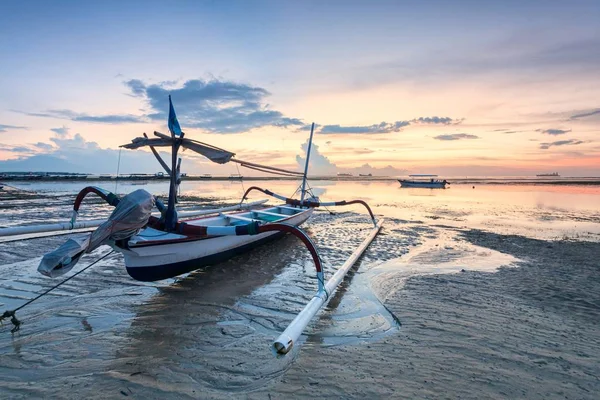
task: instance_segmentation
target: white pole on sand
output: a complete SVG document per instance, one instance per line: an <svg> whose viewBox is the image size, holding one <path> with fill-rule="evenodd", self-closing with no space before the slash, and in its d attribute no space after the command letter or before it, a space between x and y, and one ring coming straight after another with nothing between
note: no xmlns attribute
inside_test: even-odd
<svg viewBox="0 0 600 400"><path fill-rule="evenodd" d="M0 229L0 237L9 236L22 235L26 234L48 232L68 230L87 228L96 227L106 221L106 219L95 219L97 220L92 220L76 222L73 225L69 222L49 224L22 226L13 227Z"/></svg>
<svg viewBox="0 0 600 400"><path fill-rule="evenodd" d="M280 354L287 354L293 347L306 327L319 310L327 301L349 270L363 253L379 232L385 220L381 219L371 231L367 237L348 259L327 282L321 290L321 288L304 308L277 339L273 344L275 351Z"/></svg>

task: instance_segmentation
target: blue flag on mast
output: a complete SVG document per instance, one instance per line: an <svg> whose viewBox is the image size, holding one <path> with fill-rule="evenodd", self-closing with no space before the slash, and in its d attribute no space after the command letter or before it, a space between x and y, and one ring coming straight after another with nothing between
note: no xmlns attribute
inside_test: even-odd
<svg viewBox="0 0 600 400"><path fill-rule="evenodd" d="M182 132L178 121L176 115L171 99L171 97L169 94L169 110L168 123L168 127L172 135L177 136L181 136Z"/></svg>

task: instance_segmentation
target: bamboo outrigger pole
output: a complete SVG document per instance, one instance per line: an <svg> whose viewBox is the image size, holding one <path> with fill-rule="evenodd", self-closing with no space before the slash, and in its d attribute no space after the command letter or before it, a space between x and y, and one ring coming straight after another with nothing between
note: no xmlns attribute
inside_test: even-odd
<svg viewBox="0 0 600 400"><path fill-rule="evenodd" d="M273 344L274 350L280 354L287 354L293 347L306 327L319 310L327 301L331 295L350 269L360 257L379 232L385 220L381 219L370 232L368 236L352 254L350 257L324 285L323 272L317 273L319 288L316 294L300 313L296 317Z"/></svg>
<svg viewBox="0 0 600 400"><path fill-rule="evenodd" d="M20 226L5 228L0 228L0 237L22 235L38 233L68 231L76 229L93 228L97 227L106 221L106 218L76 222L67 222L50 224L36 225ZM178 214L178 217L185 218L218 213L229 211L234 211L251 207L266 203L267 199L257 201L244 204L224 207L219 208L187 211L183 211Z"/></svg>

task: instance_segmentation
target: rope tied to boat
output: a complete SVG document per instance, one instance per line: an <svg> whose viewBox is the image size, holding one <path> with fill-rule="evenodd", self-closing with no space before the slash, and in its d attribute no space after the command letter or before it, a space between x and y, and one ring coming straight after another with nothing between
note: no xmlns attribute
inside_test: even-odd
<svg viewBox="0 0 600 400"><path fill-rule="evenodd" d="M259 226L260 226L258 222L254 222L246 225L247 229L249 235L255 235L259 233Z"/></svg>
<svg viewBox="0 0 600 400"><path fill-rule="evenodd" d="M317 273L318 287L320 292L321 292L325 294L325 299L323 300L327 301L329 300L330 294L327 290L325 286L326 284L323 273Z"/></svg>
<svg viewBox="0 0 600 400"><path fill-rule="evenodd" d="M86 267L69 277L60 282L34 298L30 300L13 310L6 310L0 317L0 324L5 319L10 318L10 322L13 324L13 328L11 329L11 333L14 333L20 330L21 323L16 316L16 312L22 309L40 298L44 296L65 283L88 269L107 257L115 251L112 250L96 260Z"/></svg>

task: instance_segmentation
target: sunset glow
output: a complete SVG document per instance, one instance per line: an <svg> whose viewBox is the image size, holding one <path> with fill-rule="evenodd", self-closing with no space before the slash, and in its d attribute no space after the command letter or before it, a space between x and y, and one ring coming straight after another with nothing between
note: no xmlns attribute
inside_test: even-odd
<svg viewBox="0 0 600 400"><path fill-rule="evenodd" d="M500 2L496 4L429 2L416 2L406 6L399 2L238 2L176 2L172 5L160 2L45 3L31 2L6 4L0 19L0 51L7 56L0 59L0 171L58 170L72 172L115 173L119 146L144 132L166 131L167 94L171 94L185 135L236 152L241 159L296 169L312 121L319 125L314 139L319 151L310 172L323 175L344 172L395 175L424 171L449 175L527 175L558 171L564 176L600 176L600 23L600 3L594 1ZM155 159L140 152L123 152L123 172L156 172ZM234 173L235 167L211 165L203 159L184 153L184 168L189 174Z"/></svg>

